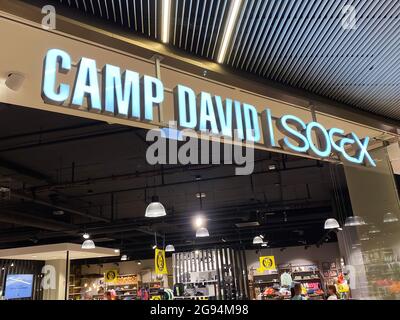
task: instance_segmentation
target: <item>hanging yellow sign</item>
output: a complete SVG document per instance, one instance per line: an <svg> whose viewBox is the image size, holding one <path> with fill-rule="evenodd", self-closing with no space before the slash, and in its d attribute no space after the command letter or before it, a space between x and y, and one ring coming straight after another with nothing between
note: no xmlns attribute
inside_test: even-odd
<svg viewBox="0 0 400 320"><path fill-rule="evenodd" d="M260 263L260 267L256 270L260 272L261 272L273 270L277 270L276 269L275 259L274 256L264 256L259 258Z"/></svg>
<svg viewBox="0 0 400 320"><path fill-rule="evenodd" d="M108 283L113 283L117 281L118 275L118 270L116 269L110 269L112 270L107 270L105 273L105 282Z"/></svg>
<svg viewBox="0 0 400 320"><path fill-rule="evenodd" d="M163 250L156 249L155 252L155 273L158 275L163 275L168 274L167 270L165 254L165 251Z"/></svg>

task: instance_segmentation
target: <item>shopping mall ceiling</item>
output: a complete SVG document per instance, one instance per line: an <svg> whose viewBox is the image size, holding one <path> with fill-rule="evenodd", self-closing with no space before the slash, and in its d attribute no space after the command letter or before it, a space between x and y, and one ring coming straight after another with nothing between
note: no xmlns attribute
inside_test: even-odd
<svg viewBox="0 0 400 320"><path fill-rule="evenodd" d="M252 240L256 235L263 234L270 247L309 246L337 240L335 234L329 234L323 229L326 218L338 216L340 209L344 215L351 214L351 208L341 209L346 202L344 177L341 167L313 160L265 152L256 152L254 173L249 176L236 176L233 165L183 165L151 166L146 162L147 144L144 130L94 121L21 107L0 104L0 248L68 242L81 243L83 233L88 232L99 246L118 248L133 257L141 258L151 253L155 232L159 235L158 239L160 246L164 237L180 251L225 245L240 246L253 249ZM167 217L159 219L145 218L145 210L153 195L158 195L167 212ZM203 239L196 238L193 220L200 213L206 220L211 237ZM20 119L16 126L15 119ZM342 205L335 205L338 200Z"/></svg>
<svg viewBox="0 0 400 320"><path fill-rule="evenodd" d="M171 0L170 33L169 44L189 53L218 62L218 53L222 48L227 24L232 21L232 31L223 63L232 68L255 74L263 78L319 95L344 104L388 117L396 120L400 120L400 49L398 39L400 32L399 18L400 10L400 2L396 0L377 1L373 0L270 0L263 1L246 0ZM162 2L153 0L53 0L55 4L60 3L74 10L79 10L86 15L95 16L106 21L106 25L117 25L156 41L161 41ZM236 18L232 20L232 9L236 3L240 4Z"/></svg>

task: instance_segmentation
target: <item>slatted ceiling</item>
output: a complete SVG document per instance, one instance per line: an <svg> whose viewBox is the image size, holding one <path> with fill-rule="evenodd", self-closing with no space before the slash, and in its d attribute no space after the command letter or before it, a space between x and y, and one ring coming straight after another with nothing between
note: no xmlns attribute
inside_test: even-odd
<svg viewBox="0 0 400 320"><path fill-rule="evenodd" d="M159 39L159 24L158 20L159 2L154 0L59 0L59 2L67 5L72 8L78 9L88 14L96 16L130 29L138 33L154 39Z"/></svg>
<svg viewBox="0 0 400 320"><path fill-rule="evenodd" d="M400 120L400 43L398 39L400 32L400 0L242 0L242 6L225 61L228 66L254 74L266 79L311 92L354 107ZM230 6L232 0L172 0L170 44L190 53L206 59L216 60ZM161 0L56 0L71 7L102 18L113 24L117 24L129 28L134 32L158 40L159 36L160 24L157 18L161 8ZM346 30L341 27L345 17L342 11L345 5L353 5L357 13L357 28L353 30Z"/></svg>
<svg viewBox="0 0 400 320"><path fill-rule="evenodd" d="M173 38L172 42L175 46L200 56L210 59L215 59L220 40L220 36L223 31L225 16L229 8L229 0L175 0L174 20L173 31Z"/></svg>
<svg viewBox="0 0 400 320"><path fill-rule="evenodd" d="M400 120L400 66L399 62L400 52L398 37L400 33L399 17L400 11L400 2L395 0L383 1L365 0L361 1L333 0L312 1L308 0L271 0L265 1L243 0L243 8L233 38L227 61L227 65L291 86L309 91L366 110ZM355 6L357 14L357 28L353 31L342 28L343 17L342 8L348 4Z"/></svg>

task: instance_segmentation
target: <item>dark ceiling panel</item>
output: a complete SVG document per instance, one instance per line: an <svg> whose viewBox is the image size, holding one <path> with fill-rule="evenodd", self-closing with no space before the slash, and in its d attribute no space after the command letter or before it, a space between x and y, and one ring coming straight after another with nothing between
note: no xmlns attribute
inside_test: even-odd
<svg viewBox="0 0 400 320"><path fill-rule="evenodd" d="M217 52L221 33L223 31L225 16L229 8L228 0L176 0L175 5L173 39L172 41L173 45L200 56L210 59L215 59Z"/></svg>
<svg viewBox="0 0 400 320"><path fill-rule="evenodd" d="M128 28L133 31L154 39L159 39L158 24L158 1L150 0L59 0L60 3L67 5L72 8L81 10L87 14L102 18L112 23Z"/></svg>
<svg viewBox="0 0 400 320"><path fill-rule="evenodd" d="M245 0L236 30L227 62L232 67L256 74L262 77L311 92L376 113L400 120L399 102L400 94L400 78L398 58L400 51L397 39L400 31L399 21L400 3L394 0L384 1L363 0L350 2L354 7L356 14L355 29L347 29L343 27L346 16L343 12L344 6L350 3L346 0L287 0L279 1L273 0L263 1Z"/></svg>

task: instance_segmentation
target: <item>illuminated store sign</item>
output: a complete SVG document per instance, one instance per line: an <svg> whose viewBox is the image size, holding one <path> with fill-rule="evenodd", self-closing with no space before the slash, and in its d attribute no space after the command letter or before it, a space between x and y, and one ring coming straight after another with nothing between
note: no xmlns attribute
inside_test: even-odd
<svg viewBox="0 0 400 320"><path fill-rule="evenodd" d="M176 120L180 128L187 128L258 144L262 143L269 148L281 148L301 154L308 154L321 159L328 159L335 153L339 158L355 164L361 164L375 167L376 163L369 154L368 149L370 138L360 138L354 133L347 133L343 130L338 128L326 128L318 122L306 123L294 115L286 115L275 121L268 107L260 115L253 105L229 99L224 100L219 96L213 96L205 91L197 95L191 88L179 84L174 90ZM154 120L153 109L164 102L164 84L158 79L147 75L142 76L131 70L122 71L119 67L107 64L102 69L101 74L102 84L99 80L97 64L95 60L83 57L78 64L73 86L62 81L62 74L67 74L71 72L72 64L71 56L66 52L58 49L50 49L45 57L42 88L42 97L46 103L58 105L65 105L94 112L110 114L115 116L150 122ZM276 141L274 130L275 126L284 135L283 139Z"/></svg>

